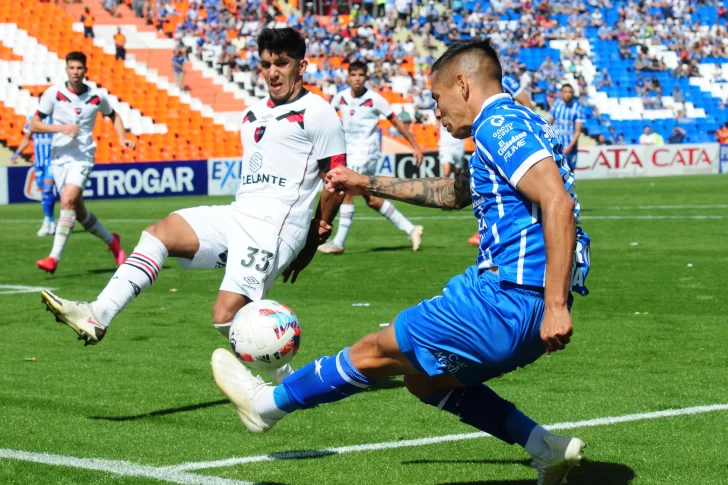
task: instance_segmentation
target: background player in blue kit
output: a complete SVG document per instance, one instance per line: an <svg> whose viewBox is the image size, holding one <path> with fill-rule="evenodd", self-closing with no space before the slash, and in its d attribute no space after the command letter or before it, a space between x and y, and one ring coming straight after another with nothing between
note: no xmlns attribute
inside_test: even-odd
<svg viewBox="0 0 728 485"><path fill-rule="evenodd" d="M404 375L407 389L425 403L459 416L460 420L511 444L518 443L531 455L538 470L538 484L561 485L571 467L578 465L585 443L579 439L551 434L482 383L528 364L544 354L565 348L572 336L571 291L587 294L584 283L589 261L589 239L577 226L579 205L560 144L549 124L540 116L515 104L501 89L501 65L488 40L477 38L452 45L432 67L431 83L439 120L458 139L473 135L477 148L469 163L470 176L462 173L458 178L402 179L361 175L345 168L336 168L327 175L327 190L364 193L430 207L460 209L472 204L482 237L476 264L451 280L441 294L403 311L388 328L367 336L333 356L321 356L283 380L282 386L268 386L248 371L233 354L220 348L213 353L212 366L217 385L235 405L243 423L252 432L263 433L290 412L340 400L365 389L382 377Z"/></svg>
<svg viewBox="0 0 728 485"><path fill-rule="evenodd" d="M51 147L53 134L47 133L38 133L32 134L29 127L32 116L28 119L23 131L24 136L17 150L11 157L11 162L15 162L17 158L29 145L32 137L34 149L34 167L36 183L42 195L42 207L44 215L43 223L37 234L39 236L47 236L55 234L55 229L54 208L56 196L54 192L54 183L53 174L51 168ZM52 124L52 120L49 115L41 121L45 124Z"/></svg>
<svg viewBox="0 0 728 485"><path fill-rule="evenodd" d="M574 88L569 84L564 84L561 88L561 99L556 101L549 112L549 122L553 124L555 132L561 143L563 151L566 156L569 168L574 171L577 165L578 147L578 141L585 119L582 105L578 101L574 99Z"/></svg>

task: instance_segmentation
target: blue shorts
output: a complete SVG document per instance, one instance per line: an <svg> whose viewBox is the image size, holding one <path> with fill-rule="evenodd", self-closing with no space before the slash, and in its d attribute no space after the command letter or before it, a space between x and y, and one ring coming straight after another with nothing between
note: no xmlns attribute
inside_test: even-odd
<svg viewBox="0 0 728 485"><path fill-rule="evenodd" d="M573 173L577 165L578 147L574 147L570 153L566 155L565 156L569 168L572 172Z"/></svg>
<svg viewBox="0 0 728 485"><path fill-rule="evenodd" d="M416 368L431 376L449 373L455 375L465 386L481 383L531 363L545 353L545 347L540 337L540 328L544 313L543 292L500 281L498 276L487 270L481 273L476 266L471 266L466 272L451 279L442 294L401 312L395 320L395 334L399 348Z"/></svg>
<svg viewBox="0 0 728 485"><path fill-rule="evenodd" d="M45 166L40 166L34 165L33 169L34 169L37 187L42 190L44 186L46 180L54 181L53 173L50 163Z"/></svg>

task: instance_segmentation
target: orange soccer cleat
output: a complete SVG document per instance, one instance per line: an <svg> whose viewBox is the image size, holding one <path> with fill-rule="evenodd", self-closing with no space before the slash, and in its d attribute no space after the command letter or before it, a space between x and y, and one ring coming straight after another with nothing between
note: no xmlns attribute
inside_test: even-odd
<svg viewBox="0 0 728 485"><path fill-rule="evenodd" d="M108 246L114 257L117 265L120 266L125 262L126 258L126 254L121 247L120 242L120 236L116 233L112 233L113 239L112 243Z"/></svg>
<svg viewBox="0 0 728 485"><path fill-rule="evenodd" d="M49 256L36 262L37 267L51 274L55 272L57 268L57 262L55 258Z"/></svg>
<svg viewBox="0 0 728 485"><path fill-rule="evenodd" d="M477 231L475 234L468 239L468 243L475 246L479 246L480 245L480 241L479 234Z"/></svg>

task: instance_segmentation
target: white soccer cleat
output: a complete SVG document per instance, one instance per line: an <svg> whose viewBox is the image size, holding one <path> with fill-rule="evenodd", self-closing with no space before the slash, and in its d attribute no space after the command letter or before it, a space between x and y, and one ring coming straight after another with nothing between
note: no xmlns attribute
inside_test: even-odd
<svg viewBox="0 0 728 485"><path fill-rule="evenodd" d="M46 304L46 309L54 314L57 322L65 324L74 330L78 335L78 340L84 340L85 345L94 345L101 341L106 332L104 327L100 324L92 311L89 303L71 301L60 298L48 290L43 290L41 293L42 301Z"/></svg>
<svg viewBox="0 0 728 485"><path fill-rule="evenodd" d="M561 485L566 483L566 478L571 469L580 465L586 444L578 438L548 434L543 437L551 452L549 459L534 459L532 464L538 471L538 476L537 485Z"/></svg>
<svg viewBox="0 0 728 485"><path fill-rule="evenodd" d="M274 378L275 382L280 385L286 377L294 373L294 371L290 365L291 364L285 364L285 365L269 373L270 376Z"/></svg>
<svg viewBox="0 0 728 485"><path fill-rule="evenodd" d="M40 237L50 236L55 234L55 224L45 220L40 228L37 233L37 236Z"/></svg>
<svg viewBox="0 0 728 485"><path fill-rule="evenodd" d="M235 406L242 422L251 433L261 434L266 432L276 424L278 420L265 419L260 416L256 409L256 405L261 393L267 386L260 377L254 375L230 352L224 349L218 349L213 352L211 364L216 385L220 388L223 393Z"/></svg>
<svg viewBox="0 0 728 485"><path fill-rule="evenodd" d="M417 251L420 249L421 245L423 232L424 228L420 225L416 225L412 230L409 235L412 242L412 250Z"/></svg>
<svg viewBox="0 0 728 485"><path fill-rule="evenodd" d="M344 247L338 246L332 241L330 241L318 246L317 251L326 254L344 254Z"/></svg>

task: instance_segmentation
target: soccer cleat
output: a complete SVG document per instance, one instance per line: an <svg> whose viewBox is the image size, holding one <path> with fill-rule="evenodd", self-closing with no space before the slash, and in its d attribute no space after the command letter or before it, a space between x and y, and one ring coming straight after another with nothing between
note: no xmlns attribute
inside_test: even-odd
<svg viewBox="0 0 728 485"><path fill-rule="evenodd" d="M420 249L422 240L423 230L423 226L418 225L413 228L409 235L412 242L412 250L417 251Z"/></svg>
<svg viewBox="0 0 728 485"><path fill-rule="evenodd" d="M479 234L477 231L475 234L468 239L468 243L475 246L479 246L480 244L480 239Z"/></svg>
<svg viewBox="0 0 728 485"><path fill-rule="evenodd" d="M126 254L121 247L120 242L120 236L116 233L112 233L113 238L112 243L108 246L114 257L116 262L117 266L121 266L125 262L126 258Z"/></svg>
<svg viewBox="0 0 728 485"><path fill-rule="evenodd" d="M551 452L550 457L546 459L534 459L532 464L538 471L538 476L537 485L561 485L566 483L566 478L571 469L580 465L586 444L578 438L572 437L547 434L544 438Z"/></svg>
<svg viewBox="0 0 728 485"><path fill-rule="evenodd" d="M55 231L55 224L45 220L37 233L37 237L41 237L54 235Z"/></svg>
<svg viewBox="0 0 728 485"><path fill-rule="evenodd" d="M256 410L256 405L261 393L267 386L260 377L254 375L230 352L224 349L218 349L213 352L211 364L216 385L220 388L223 393L235 406L242 422L251 433L261 434L267 431L275 425L277 420L263 419Z"/></svg>
<svg viewBox="0 0 728 485"><path fill-rule="evenodd" d="M70 301L61 298L47 290L41 291L42 301L46 304L46 309L54 314L57 322L65 324L74 330L78 335L78 340L84 340L85 345L94 345L101 341L105 334L105 329L98 322L90 307L90 303Z"/></svg>
<svg viewBox="0 0 728 485"><path fill-rule="evenodd" d="M338 246L332 241L330 241L318 246L317 251L326 254L344 254L344 247Z"/></svg>
<svg viewBox="0 0 728 485"><path fill-rule="evenodd" d="M49 256L45 258L36 262L38 268L42 269L48 273L52 274L56 272L57 266L57 262L55 258Z"/></svg>

